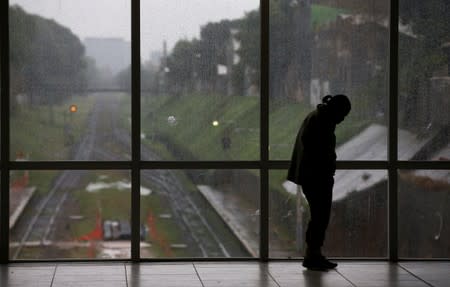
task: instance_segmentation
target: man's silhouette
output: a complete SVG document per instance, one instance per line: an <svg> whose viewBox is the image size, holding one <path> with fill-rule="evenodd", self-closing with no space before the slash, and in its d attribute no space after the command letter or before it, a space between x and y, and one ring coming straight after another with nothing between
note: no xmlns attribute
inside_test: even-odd
<svg viewBox="0 0 450 287"><path fill-rule="evenodd" d="M298 133L292 156L291 164L288 173L288 180L301 185L304 194L308 202L310 209L310 219L306 234L306 241L307 247L305 257L303 262L303 266L309 269L323 270L335 268L337 264L329 261L322 255L321 250L325 237L325 232L329 222L332 199L332 191L334 183L334 175L336 167L336 155L335 150L336 142L336 138L334 133L336 125L343 121L352 108L349 99L344 95L327 95L323 99L321 104L305 118Z"/></svg>

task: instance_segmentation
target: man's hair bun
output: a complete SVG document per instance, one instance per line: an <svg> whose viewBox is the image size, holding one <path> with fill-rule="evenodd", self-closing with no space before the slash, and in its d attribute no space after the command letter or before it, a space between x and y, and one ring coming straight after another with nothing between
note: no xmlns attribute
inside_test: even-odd
<svg viewBox="0 0 450 287"><path fill-rule="evenodd" d="M331 95L327 95L322 99L322 103L326 104L330 102L332 98L332 96Z"/></svg>

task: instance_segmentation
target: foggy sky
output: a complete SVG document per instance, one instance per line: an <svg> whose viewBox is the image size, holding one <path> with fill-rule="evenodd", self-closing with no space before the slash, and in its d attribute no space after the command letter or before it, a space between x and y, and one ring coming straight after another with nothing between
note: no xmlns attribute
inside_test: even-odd
<svg viewBox="0 0 450 287"><path fill-rule="evenodd" d="M224 19L234 19L242 17L244 13L259 8L259 0L141 0L141 54L143 59L148 59L150 51L161 50L163 41L167 40L169 50L181 38L191 39L199 36L200 26L212 21L218 21ZM130 40L131 19L130 14L131 0L10 0L10 4L18 4L28 12L52 19L71 29L82 41L87 37L118 37Z"/></svg>

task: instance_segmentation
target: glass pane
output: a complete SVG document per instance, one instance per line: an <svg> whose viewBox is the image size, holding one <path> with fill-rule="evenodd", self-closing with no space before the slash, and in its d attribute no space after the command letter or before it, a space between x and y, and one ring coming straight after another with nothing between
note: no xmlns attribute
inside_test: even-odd
<svg viewBox="0 0 450 287"><path fill-rule="evenodd" d="M328 256L351 257L387 257L387 172L378 170L337 170L334 179L333 200L330 220L323 248L323 253ZM279 258L302 257L305 253L305 236L310 216L308 203L302 192L300 187L291 182L286 180L287 171L277 171L270 171L270 195L269 232L270 248L269 253L271 258Z"/></svg>
<svg viewBox="0 0 450 287"><path fill-rule="evenodd" d="M450 258L450 250L449 246L450 238L450 228L448 223L450 220L450 170L400 170L399 175L399 257L408 258ZM447 155L450 155L449 150L447 150Z"/></svg>
<svg viewBox="0 0 450 287"><path fill-rule="evenodd" d="M270 72L270 158L276 160L290 160L292 150L297 132L305 116L312 111L325 95L347 94L352 103L352 110L347 118L336 128L337 145L340 149L337 159L344 160L386 160L387 140L386 122L388 79L388 57L389 29L387 25L389 1L338 1L334 0L317 3L312 1L272 0L270 4Z"/></svg>
<svg viewBox="0 0 450 287"><path fill-rule="evenodd" d="M126 171L98 170L94 171L78 170L56 171L11 171L10 202L10 259L61 259L130 258L131 246L131 193L130 172Z"/></svg>
<svg viewBox="0 0 450 287"><path fill-rule="evenodd" d="M443 157L436 155L441 148L450 145L450 96L450 37L450 24L448 20L450 16L450 8L447 2L442 0L434 1L414 1L400 0L399 53L399 115L398 158L404 160L444 160L449 161L450 157Z"/></svg>
<svg viewBox="0 0 450 287"><path fill-rule="evenodd" d="M259 257L259 173L253 170L147 170L141 172L141 258L171 258L194 257L220 258L229 257Z"/></svg>
<svg viewBox="0 0 450 287"><path fill-rule="evenodd" d="M11 66L11 160L124 160L130 158L130 139L129 106L122 103L128 102L130 97L128 88L121 92L105 92L105 89L113 90L119 87L117 75L128 68L130 63L130 5L128 0L106 1L102 0L62 1L51 0L39 1L13 0L10 10Z"/></svg>
<svg viewBox="0 0 450 287"><path fill-rule="evenodd" d="M216 1L196 1L194 6L190 1L170 0L145 0L141 2L142 10L141 22L142 80L142 156L144 160L259 160L259 85L259 57L260 53L259 40L259 0L234 2L226 0Z"/></svg>
<svg viewBox="0 0 450 287"><path fill-rule="evenodd" d="M4 94L3 93L2 88L3 90L2 81L2 73L3 65L4 65L2 57L0 56L0 95ZM2 54L2 31L1 22L0 25L0 55ZM1 100L0 103L0 128L1 126ZM0 131L0 142L2 142L1 139L1 128ZM0 163L2 159L0 152Z"/></svg>

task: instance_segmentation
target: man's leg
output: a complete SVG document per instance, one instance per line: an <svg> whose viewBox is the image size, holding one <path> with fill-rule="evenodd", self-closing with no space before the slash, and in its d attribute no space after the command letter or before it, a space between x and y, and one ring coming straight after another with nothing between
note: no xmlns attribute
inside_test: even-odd
<svg viewBox="0 0 450 287"><path fill-rule="evenodd" d="M323 179L313 182L307 182L302 185L303 191L308 202L310 211L310 219L306 234L306 242L308 246L315 247L320 249L322 247L325 237L326 230L329 224L332 200L333 177L330 179Z"/></svg>
<svg viewBox="0 0 450 287"><path fill-rule="evenodd" d="M323 269L319 267L329 268L333 268L337 265L326 260L321 253L321 248L324 242L326 230L329 224L332 199L332 190L334 182L333 178L325 178L318 180L304 183L302 186L305 196L309 204L310 210L310 219L306 234L307 252L305 258L304 267L318 267L318 269Z"/></svg>

